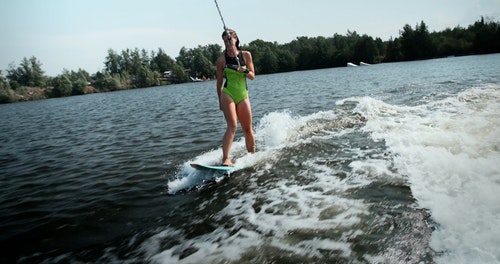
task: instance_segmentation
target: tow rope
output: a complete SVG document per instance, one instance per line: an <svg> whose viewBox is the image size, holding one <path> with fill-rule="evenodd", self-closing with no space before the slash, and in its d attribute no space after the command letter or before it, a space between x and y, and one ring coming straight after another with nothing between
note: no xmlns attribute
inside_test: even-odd
<svg viewBox="0 0 500 264"><path fill-rule="evenodd" d="M223 24L223 28L226 32L226 35L229 42L231 46L234 46L234 44L228 28L227 28L223 17L218 4L217 1L218 0L214 0L216 6L220 17ZM238 56L239 55L236 55L236 59L238 64L238 68L241 67L240 62Z"/></svg>

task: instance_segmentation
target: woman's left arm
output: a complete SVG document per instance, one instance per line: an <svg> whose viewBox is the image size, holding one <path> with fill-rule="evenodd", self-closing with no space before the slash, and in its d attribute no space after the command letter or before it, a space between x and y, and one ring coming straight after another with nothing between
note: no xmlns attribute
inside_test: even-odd
<svg viewBox="0 0 500 264"><path fill-rule="evenodd" d="M246 66L249 72L245 76L251 80L253 80L255 77L255 73L253 61L251 53L248 51L242 51Z"/></svg>

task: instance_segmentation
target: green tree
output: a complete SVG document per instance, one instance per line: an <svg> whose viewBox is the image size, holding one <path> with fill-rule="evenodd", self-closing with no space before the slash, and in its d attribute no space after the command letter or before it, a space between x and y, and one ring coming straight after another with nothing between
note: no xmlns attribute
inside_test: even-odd
<svg viewBox="0 0 500 264"><path fill-rule="evenodd" d="M6 78L3 77L1 71L0 72L0 104L6 103L10 103L15 101L15 99L14 92L11 90Z"/></svg>
<svg viewBox="0 0 500 264"><path fill-rule="evenodd" d="M332 65L337 67L346 65L346 63L351 61L351 54L349 41L347 36L344 36L339 34L335 34L331 40L332 44L335 48L334 52L333 52L331 60L332 60Z"/></svg>
<svg viewBox="0 0 500 264"><path fill-rule="evenodd" d="M42 65L36 57L33 56L29 58L24 57L22 60L19 67L16 68L14 64L10 64L8 72L7 77L11 82L14 82L22 86L39 87L45 87L46 83L46 77L44 76L44 72L41 67ZM15 84L13 88L18 88Z"/></svg>
<svg viewBox="0 0 500 264"><path fill-rule="evenodd" d="M100 72L98 71L91 76L91 82L95 89L100 92L101 91L106 91L107 89L106 85L107 85L105 70L104 72Z"/></svg>
<svg viewBox="0 0 500 264"><path fill-rule="evenodd" d="M60 75L55 78L54 77L53 83L52 96L55 97L61 97L70 96L72 93L72 84L70 80L67 76L63 74L64 75Z"/></svg>
<svg viewBox="0 0 500 264"><path fill-rule="evenodd" d="M10 89L2 88L0 88L0 104L11 103L15 102L16 101L14 92Z"/></svg>
<svg viewBox="0 0 500 264"><path fill-rule="evenodd" d="M392 37L391 38L386 44L386 49L385 56L383 60L384 61L389 62L393 62L402 61L404 58L401 48L401 43L399 38L397 38L393 40Z"/></svg>
<svg viewBox="0 0 500 264"><path fill-rule="evenodd" d="M179 52L179 54L176 58L176 62L180 65L185 68L189 67L189 65L191 65L193 59L192 50L188 50L188 49L184 47L183 46Z"/></svg>
<svg viewBox="0 0 500 264"><path fill-rule="evenodd" d="M139 49L135 48L132 52L129 53L130 57L129 56L130 60L131 68L126 70L121 71L123 72L126 72L135 77L138 75L141 70L142 66L142 60Z"/></svg>
<svg viewBox="0 0 500 264"><path fill-rule="evenodd" d="M248 46L243 47L243 49L247 49L251 52L255 69L260 73L258 74L263 74L274 73L279 71L279 60L277 52L277 43L268 42L258 39L249 43Z"/></svg>
<svg viewBox="0 0 500 264"><path fill-rule="evenodd" d="M144 67L145 66L149 67L151 58L150 57L148 53L145 49L141 49L140 54L141 63Z"/></svg>
<svg viewBox="0 0 500 264"><path fill-rule="evenodd" d="M76 71L70 71L66 69L64 69L62 74L60 75L65 77L71 82L72 90L71 94L74 95L81 95L86 93L87 88L87 84L90 80L90 78L89 74L85 70L81 69L75 72Z"/></svg>
<svg viewBox="0 0 500 264"><path fill-rule="evenodd" d="M144 65L143 64L140 68L135 82L136 82L137 87L147 87L154 86L157 82L157 75L155 75L153 71L148 67Z"/></svg>
<svg viewBox="0 0 500 264"><path fill-rule="evenodd" d="M452 29L448 28L443 31L431 34L431 37L436 45L436 54L439 56L462 55L470 54L472 51L474 36L470 31L458 26Z"/></svg>
<svg viewBox="0 0 500 264"><path fill-rule="evenodd" d="M314 54L314 49L312 41L307 37L303 36L297 38L290 43L289 47L292 53L294 53L296 57L297 66L297 70L305 70L314 69L315 65L313 54Z"/></svg>
<svg viewBox="0 0 500 264"><path fill-rule="evenodd" d="M114 91L126 89L126 83L124 84L122 80L128 80L128 78L123 76L123 75L117 73L113 74L106 73L106 88L110 90L110 91Z"/></svg>
<svg viewBox="0 0 500 264"><path fill-rule="evenodd" d="M87 82L85 79L81 78L80 78L75 81L72 82L72 95L82 95L86 93L87 87Z"/></svg>
<svg viewBox="0 0 500 264"><path fill-rule="evenodd" d="M486 23L484 17L480 17L482 18L469 27L469 31L470 31L474 34L473 51L476 53L484 54L489 53L495 53L500 52L500 24L496 22L491 21Z"/></svg>
<svg viewBox="0 0 500 264"><path fill-rule="evenodd" d="M108 54L106 58L104 63L105 65L105 70L111 74L118 73L121 71L121 66L122 68L121 61L123 60L122 57L113 50L112 49L108 49Z"/></svg>
<svg viewBox="0 0 500 264"><path fill-rule="evenodd" d="M209 60L209 59L204 56L202 50L199 48L197 48L192 50L192 56L191 61L188 68L191 70L190 72L192 76L196 77L200 77L204 75L208 75L210 76L214 75L214 69L213 65Z"/></svg>
<svg viewBox="0 0 500 264"><path fill-rule="evenodd" d="M92 77L92 81L95 88L99 91L106 92L106 91L110 91L121 90L123 87L121 80L121 76L118 74L111 74L107 71L102 71L104 72L99 72L95 73Z"/></svg>
<svg viewBox="0 0 500 264"><path fill-rule="evenodd" d="M435 57L436 55L436 46L433 42L429 33L427 25L422 20L421 22L416 28L417 35L416 36L416 40L419 45L420 49L418 54L420 58L426 59Z"/></svg>
<svg viewBox="0 0 500 264"><path fill-rule="evenodd" d="M154 71L161 73L172 70L176 62L169 56L160 48L157 53L153 52L151 54L151 63L150 61L151 69Z"/></svg>
<svg viewBox="0 0 500 264"><path fill-rule="evenodd" d="M6 79L2 74L2 72L0 69L0 89L4 89L9 88L8 83Z"/></svg>
<svg viewBox="0 0 500 264"><path fill-rule="evenodd" d="M312 43L313 51L312 55L314 60L314 68L327 68L333 66L333 60L334 54L336 49L332 42L330 38L326 38L321 36L311 39Z"/></svg>
<svg viewBox="0 0 500 264"><path fill-rule="evenodd" d="M202 46L202 51L204 55L207 59L214 64L215 64L222 52L222 46L217 44L210 44L203 47Z"/></svg>
<svg viewBox="0 0 500 264"><path fill-rule="evenodd" d="M374 63L376 58L379 56L379 50L377 45L373 39L373 38L365 34L358 40L354 46L354 57L353 61L357 62L357 63L361 62Z"/></svg>
<svg viewBox="0 0 500 264"><path fill-rule="evenodd" d="M277 55L274 51L269 48L267 48L261 53L260 54L259 59L257 62L258 67L257 67L262 74L278 72L279 68L279 60Z"/></svg>
<svg viewBox="0 0 500 264"><path fill-rule="evenodd" d="M197 77L208 76L214 76L216 71L214 63L210 61L210 59L206 57L213 55L207 53L207 49L201 46L197 46L199 47L193 49L189 49L189 50L184 47L180 50L179 55L176 59L178 64L185 68L190 70L190 74Z"/></svg>
<svg viewBox="0 0 500 264"><path fill-rule="evenodd" d="M402 28L404 29L400 32L401 40L401 46L402 52L404 56L404 59L411 60L417 59L417 55L418 43L416 43L415 31L413 29L409 24L407 24Z"/></svg>
<svg viewBox="0 0 500 264"><path fill-rule="evenodd" d="M412 29L410 25L406 24L401 32L401 46L403 55L406 60L427 59L435 56L436 47L432 41L426 25L422 20L421 23L416 25L415 30Z"/></svg>
<svg viewBox="0 0 500 264"><path fill-rule="evenodd" d="M184 83L188 81L188 76L185 71L183 67L178 64L175 64L173 67L172 71L173 75L172 80L173 83Z"/></svg>
<svg viewBox="0 0 500 264"><path fill-rule="evenodd" d="M133 66L132 58L131 57L132 55L130 49L126 49L121 51L121 55L117 57L118 62L119 66L118 67L118 71L114 73L132 72Z"/></svg>
<svg viewBox="0 0 500 264"><path fill-rule="evenodd" d="M355 49L358 42L360 41L361 37L356 31L352 31L352 33L349 29L348 31L345 38L345 43L343 47L343 50L344 56L347 60L347 62L357 62L357 59L355 55ZM345 67L345 64L341 65Z"/></svg>
<svg viewBox="0 0 500 264"><path fill-rule="evenodd" d="M293 71L295 70L297 66L296 63L296 59L294 55L292 54L290 50L284 48L281 45L278 49L277 53L279 69L278 71L280 72L284 72ZM255 70L258 71L258 68Z"/></svg>

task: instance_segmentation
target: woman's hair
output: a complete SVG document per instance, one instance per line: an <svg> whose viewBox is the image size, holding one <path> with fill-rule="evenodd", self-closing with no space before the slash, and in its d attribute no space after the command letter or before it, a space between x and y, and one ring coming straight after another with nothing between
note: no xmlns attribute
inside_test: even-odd
<svg viewBox="0 0 500 264"><path fill-rule="evenodd" d="M231 29L226 29L228 30L224 30L222 34L222 37L223 39L228 36L228 32L232 31L235 32L235 31ZM242 50L241 49L239 45L239 43L240 45L239 36L236 41L235 45L238 50Z"/></svg>

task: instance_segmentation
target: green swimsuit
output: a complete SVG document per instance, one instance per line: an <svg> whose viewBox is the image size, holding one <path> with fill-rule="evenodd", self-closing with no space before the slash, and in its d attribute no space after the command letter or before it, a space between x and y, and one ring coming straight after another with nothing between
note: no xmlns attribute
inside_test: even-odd
<svg viewBox="0 0 500 264"><path fill-rule="evenodd" d="M238 63L236 57L229 57L225 52L226 66L224 72L226 77L226 81L223 88L222 92L229 95L233 100L236 105L248 97L248 89L246 79L246 74L237 71L237 67ZM246 64L245 63L241 51L238 55L241 67L246 68Z"/></svg>

